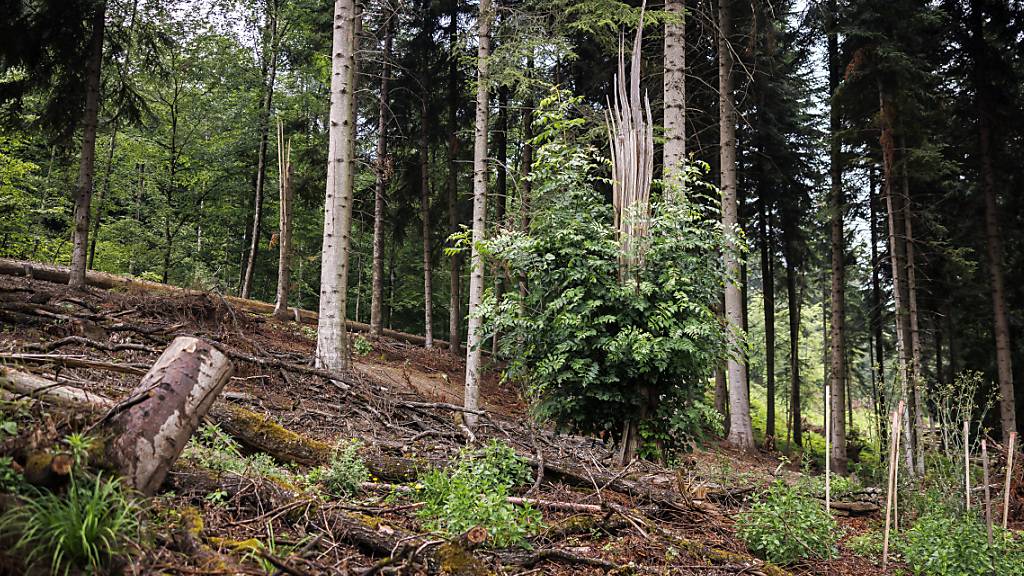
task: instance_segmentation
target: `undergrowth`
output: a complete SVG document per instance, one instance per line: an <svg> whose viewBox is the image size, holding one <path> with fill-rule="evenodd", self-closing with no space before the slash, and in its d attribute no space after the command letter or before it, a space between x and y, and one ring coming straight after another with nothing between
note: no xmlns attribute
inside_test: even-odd
<svg viewBox="0 0 1024 576"><path fill-rule="evenodd" d="M840 533L837 523L826 511L820 502L781 482L776 482L765 491L756 495L751 509L740 516L737 521L737 534L755 555L777 564L790 564L803 558L825 559L832 558L837 552L836 546Z"/></svg>
<svg viewBox="0 0 1024 576"><path fill-rule="evenodd" d="M242 474L257 474L264 477L288 481L291 475L277 464L272 457L262 452L247 456L243 455L239 444L215 424L206 424L192 437L180 457L212 470Z"/></svg>
<svg viewBox="0 0 1024 576"><path fill-rule="evenodd" d="M433 470L420 477L421 493L424 504L419 513L429 530L440 532L450 536L461 534L478 525L487 530L490 543L499 547L514 546L528 546L526 539L541 527L541 513L529 505L516 506L506 501L512 489L529 481L531 476L528 464L516 454L512 447L493 441L484 448L476 452L463 451L454 466L441 470Z"/></svg>
<svg viewBox="0 0 1024 576"><path fill-rule="evenodd" d="M335 496L350 496L355 494L359 491L361 483L367 481L370 476L368 469L358 454L361 443L357 440L353 439L349 441L340 443L329 465L325 467L316 467L306 476L309 483L322 485L328 494Z"/></svg>

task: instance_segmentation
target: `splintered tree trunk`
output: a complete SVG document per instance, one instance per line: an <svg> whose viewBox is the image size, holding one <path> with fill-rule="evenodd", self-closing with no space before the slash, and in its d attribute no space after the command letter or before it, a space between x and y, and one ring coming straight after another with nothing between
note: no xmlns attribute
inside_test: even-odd
<svg viewBox="0 0 1024 576"><path fill-rule="evenodd" d="M420 148L419 152L421 173L421 205L420 209L422 228L423 278L424 286L424 326L425 348L433 348L432 272L431 251L430 191L429 182L429 158L427 130L428 115L427 104L424 94L421 111Z"/></svg>
<svg viewBox="0 0 1024 576"><path fill-rule="evenodd" d="M347 286L354 164L355 29L357 25L357 15L354 0L336 0L334 12L328 163L323 240L320 301L317 337L316 366L332 370L344 370L348 365L347 338L345 327Z"/></svg>
<svg viewBox="0 0 1024 576"><path fill-rule="evenodd" d="M448 28L449 51L448 86L448 129L450 133L448 143L448 172L447 191L449 226L449 234L459 233L458 179L456 159L458 148L458 51L458 3L453 1ZM461 311L461 254L455 253L450 256L449 340L449 351L456 356L460 353Z"/></svg>
<svg viewBox="0 0 1024 576"><path fill-rule="evenodd" d="M97 134L100 92L100 82L106 9L106 3L101 1L95 9L91 24L92 30L85 79L85 105L83 117L83 132L78 179L75 197L73 243L73 248L69 286L74 289L84 289L86 274L90 209L94 182L96 138Z"/></svg>
<svg viewBox="0 0 1024 576"><path fill-rule="evenodd" d="M477 97L476 106L474 157L474 194L469 307L469 326L467 334L467 347L464 404L467 409L477 410L479 403L479 387L482 349L482 319L477 312L482 300L484 285L484 268L483 255L479 252L478 244L484 240L485 232L486 198L488 174L487 151L487 136L489 109L488 76L488 61L490 54L490 36L492 13L490 0L481 0L478 19ZM471 429L476 425L476 414L465 413L464 417L467 426Z"/></svg>
<svg viewBox="0 0 1024 576"><path fill-rule="evenodd" d="M288 318L288 303L290 282L291 220L291 200L292 196L291 187L290 138L286 144L284 137L283 124L278 120L278 139L279 191L279 254L278 281L275 306L273 316L283 320Z"/></svg>
<svg viewBox="0 0 1024 576"><path fill-rule="evenodd" d="M830 375L832 404L831 408L832 420L830 424L831 464L834 471L839 474L847 474L846 424L844 419L846 394L845 319L845 245L844 216L845 208L843 190L840 132L841 126L839 103L835 96L840 82L840 66L836 25L837 9L835 0L830 0L826 12L827 21L830 110L830 173L831 187L830 194L831 244L831 294Z"/></svg>
<svg viewBox="0 0 1024 576"><path fill-rule="evenodd" d="M390 61L392 45L392 19L396 16L389 0L384 6L382 70L380 89L377 143L376 148L376 176L372 254L372 274L370 332L371 336L380 337L383 329L383 276L384 212L385 194L390 170L387 146L387 135L389 104Z"/></svg>
<svg viewBox="0 0 1024 576"><path fill-rule="evenodd" d="M675 20L666 24L664 44L664 77L663 81L665 142L663 150L663 170L666 182L674 182L677 187L681 186L679 179L684 164L686 151L685 100L686 95L685 82L686 61L685 54L685 33L684 0L665 0L665 10L674 16ZM668 187L667 191L670 196L682 191Z"/></svg>
<svg viewBox="0 0 1024 576"><path fill-rule="evenodd" d="M790 395L793 441L796 446L802 446L802 431L800 359L799 351L800 345L800 321L801 309L797 284L797 272L792 253L796 249L790 248L787 258L786 275L787 299L789 322L789 345L790 381L791 391Z"/></svg>
<svg viewBox="0 0 1024 576"><path fill-rule="evenodd" d="M191 337L178 337L167 348L128 398L113 408L109 425L115 436L107 445L107 456L119 469L133 487L146 495L153 495L162 483L167 473L206 414L233 372L233 365L226 356L207 342Z"/></svg>
<svg viewBox="0 0 1024 576"><path fill-rule="evenodd" d="M738 223L736 141L736 112L733 97L733 83L732 74L733 60L729 38L731 34L731 0L719 0L719 83L721 182L723 209L723 223L727 236L727 243L724 255L726 271L729 277L725 289L725 311L730 349L737 352L740 348L743 310L742 295L737 280L740 274L736 238ZM727 441L736 447L745 450L754 450L754 442L750 417L749 398L746 386L746 366L742 360L731 356L728 361L728 374L730 425Z"/></svg>

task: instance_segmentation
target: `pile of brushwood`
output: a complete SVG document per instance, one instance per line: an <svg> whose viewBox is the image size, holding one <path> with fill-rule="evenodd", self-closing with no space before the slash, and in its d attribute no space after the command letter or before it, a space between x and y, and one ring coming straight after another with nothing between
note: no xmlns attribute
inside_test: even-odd
<svg viewBox="0 0 1024 576"><path fill-rule="evenodd" d="M0 562L0 573L71 573L84 572L195 574L415 574L638 573L782 575L788 571L750 555L733 531L731 515L748 490L694 489L674 471L641 461L614 469L613 450L596 439L559 435L534 425L521 413L481 412L474 431L463 425L463 407L418 394L402 382L405 369L440 374L439 383L455 379L458 367L445 350L426 351L402 339L381 339L352 371L340 374L312 367L315 334L301 323L278 322L218 295L116 287L75 292L43 280L0 275ZM372 362L390 365L397 376L383 378L364 367Z"/></svg>

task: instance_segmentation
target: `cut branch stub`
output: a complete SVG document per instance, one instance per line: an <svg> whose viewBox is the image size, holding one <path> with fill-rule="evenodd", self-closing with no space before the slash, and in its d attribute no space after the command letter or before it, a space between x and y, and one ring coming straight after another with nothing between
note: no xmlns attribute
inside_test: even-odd
<svg viewBox="0 0 1024 576"><path fill-rule="evenodd" d="M115 436L108 446L108 457L133 486L144 494L151 495L160 487L166 475L233 372L233 366L228 358L208 342L193 337L178 337L170 344L129 397L110 411L110 424Z"/></svg>

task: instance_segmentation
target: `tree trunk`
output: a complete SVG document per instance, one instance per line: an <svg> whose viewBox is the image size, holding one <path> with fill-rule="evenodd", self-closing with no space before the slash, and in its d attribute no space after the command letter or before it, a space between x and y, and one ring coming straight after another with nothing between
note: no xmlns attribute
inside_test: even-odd
<svg viewBox="0 0 1024 576"><path fill-rule="evenodd" d="M792 425L793 431L793 442L797 447L802 446L802 423L800 390L801 386L799 346L800 338L800 322L801 308L798 287L797 270L793 255L795 248L791 246L788 250L786 272L787 299L789 322L789 341L790 385L791 389L790 396Z"/></svg>
<svg viewBox="0 0 1024 576"><path fill-rule="evenodd" d="M94 262L97 240L105 205L105 200L109 196L111 176L118 129L116 121L112 127L103 186L100 190L97 202L96 212L89 241L89 252L86 266L91 270L94 266Z"/></svg>
<svg viewBox="0 0 1024 576"><path fill-rule="evenodd" d="M500 227L505 225L507 202L507 157L509 89L503 85L498 92L498 114L495 138L496 158L495 222L493 226ZM504 292L505 278L500 262L494 269L494 293L495 301L500 303ZM497 331L492 335L491 352L494 357L498 354L499 337Z"/></svg>
<svg viewBox="0 0 1024 576"><path fill-rule="evenodd" d="M871 251L871 308L870 319L873 338L873 351L868 353L874 353L873 372L873 391L876 401L876 409L879 425L880 455L882 446L886 444L888 431L884 423L884 414L887 413L886 398L883 391L886 390L884 363L884 334L883 330L881 286L879 274L881 263L878 252L878 238L877 197L875 171L872 166L869 177L869 224Z"/></svg>
<svg viewBox="0 0 1024 576"><path fill-rule="evenodd" d="M425 348L433 348L432 270L431 251L430 189L429 184L429 157L427 131L428 114L426 98L424 93L421 112L420 149L419 153L421 172L421 205L420 209L422 228L423 278L424 286L424 324Z"/></svg>
<svg viewBox="0 0 1024 576"><path fill-rule="evenodd" d="M391 168L387 147L387 131L390 107L389 100L390 62L393 42L392 21L395 16L395 12L390 0L386 0L384 7L382 69L379 100L378 131L377 137L375 170L376 176L372 254L372 274L370 328L371 337L380 337L383 329L383 315L382 311L383 293L384 207L386 189Z"/></svg>
<svg viewBox="0 0 1024 576"><path fill-rule="evenodd" d="M727 245L724 253L725 267L728 277L725 288L725 311L730 350L735 354L739 353L742 340L742 327L743 305L740 287L737 283L740 273L736 237L738 233L737 175L736 150L736 112L733 97L733 80L732 75L733 59L730 45L732 0L719 0L719 81L721 184L723 203L723 223L727 236ZM727 441L734 446L743 450L754 450L754 442L750 417L749 398L746 387L746 366L741 359L730 356L728 363L728 378L730 423Z"/></svg>
<svg viewBox="0 0 1024 576"><path fill-rule="evenodd" d="M279 196L279 255L278 278L275 307L273 314L278 319L285 320L289 317L288 304L290 281L291 231L291 200L292 196L291 185L290 139L285 143L283 124L278 120L278 136Z"/></svg>
<svg viewBox="0 0 1024 576"><path fill-rule="evenodd" d="M922 345L920 340L916 277L915 252L913 229L913 214L909 186L908 155L904 151L903 172L903 215L905 235L907 293L908 297L908 316L910 332L911 354L911 368L910 391L913 403L913 421L915 432L915 469L920 477L924 475L924 443L922 365Z"/></svg>
<svg viewBox="0 0 1024 576"><path fill-rule="evenodd" d="M831 440L831 466L835 473L845 475L847 471L846 427L844 421L846 393L845 308L845 239L844 224L845 204L843 190L840 132L841 124L839 103L836 96L839 87L840 69L836 18L838 14L835 0L830 0L826 10L829 78L830 116L830 175L831 185L829 205L831 224L831 314L830 353L831 413L833 417L830 424Z"/></svg>
<svg viewBox="0 0 1024 576"><path fill-rule="evenodd" d="M458 177L456 159L458 148L458 110L459 102L458 79L458 2L452 2L452 11L449 17L448 34L449 45L448 94L448 171L447 194L449 218L449 234L459 233ZM460 350L461 316L461 254L455 253L450 256L449 340L450 344L449 351L457 356Z"/></svg>
<svg viewBox="0 0 1024 576"><path fill-rule="evenodd" d="M358 16L353 0L335 0L334 16L328 163L323 240L320 303L317 336L316 366L332 370L344 370L348 364L348 341L345 328L347 284L352 203L352 187L355 168L354 155L355 93L355 32Z"/></svg>
<svg viewBox="0 0 1024 576"><path fill-rule="evenodd" d="M530 178L533 160L533 117L534 101L532 91L528 88L523 105L524 109L523 118L523 140L521 156L520 176L520 188L521 192L519 210L520 210L519 227L521 232L527 233L530 221L530 209L532 186L532 182ZM521 313L525 314L525 299L527 295L527 279L524 272L518 279L521 302ZM534 64L532 54L527 58L527 74L532 75Z"/></svg>
<svg viewBox="0 0 1024 576"><path fill-rule="evenodd" d="M84 289L86 275L90 208L93 191L96 141L100 101L100 82L103 54L103 43L105 28L106 2L101 2L96 8L92 18L89 54L89 60L86 65L85 86L85 104L82 123L83 127L82 143L74 212L73 248L69 286L73 289Z"/></svg>
<svg viewBox="0 0 1024 576"><path fill-rule="evenodd" d="M112 409L111 427L115 432L115 438L108 444L107 455L134 488L147 495L153 495L159 488L171 467L221 391L233 372L233 365L226 356L207 342L191 337L178 337L166 349L128 398Z"/></svg>
<svg viewBox="0 0 1024 576"><path fill-rule="evenodd" d="M277 0L267 1L266 26L270 27L271 40L268 54L264 88L265 92L260 113L258 127L260 139L258 147L256 180L254 196L253 219L249 250L241 293L242 299L250 297L253 282L255 263L259 248L261 234L269 134L269 127L277 68L279 44L279 33Z"/></svg>
<svg viewBox="0 0 1024 576"><path fill-rule="evenodd" d="M684 0L666 0L664 9L676 18L672 22L666 23L664 45L664 77L663 81L664 99L664 119L665 141L663 151L663 170L665 182L669 184L665 193L669 198L682 191L681 172L684 168L686 153L686 101L685 77L686 69ZM671 186L674 182L675 188Z"/></svg>
<svg viewBox="0 0 1024 576"><path fill-rule="evenodd" d="M477 95L476 108L474 154L474 190L469 311L469 326L467 334L467 347L464 404L467 409L477 410L479 403L479 388L481 363L482 319L477 312L482 300L484 285L484 261L477 245L485 238L486 196L488 179L487 138L489 107L489 86L488 65L490 53L490 37L492 13L490 0L481 0L478 19ZM466 426L473 430L477 418L475 414L465 413Z"/></svg>
<svg viewBox="0 0 1024 576"><path fill-rule="evenodd" d="M775 303L774 280L774 256L771 247L771 231L768 221L767 211L763 197L759 201L761 243L760 250L762 277L762 287L765 329L765 374L767 407L766 416L765 443L770 446L774 444L776 411L775 400L776 389L775 376Z"/></svg>

